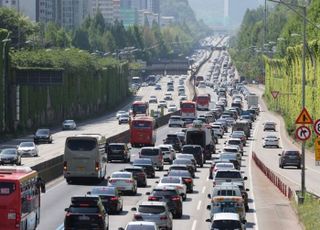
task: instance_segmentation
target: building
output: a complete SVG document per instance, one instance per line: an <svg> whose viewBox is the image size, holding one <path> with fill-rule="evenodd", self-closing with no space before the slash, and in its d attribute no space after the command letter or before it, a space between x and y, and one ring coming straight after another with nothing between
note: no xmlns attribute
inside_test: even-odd
<svg viewBox="0 0 320 230"><path fill-rule="evenodd" d="M36 10L37 0L0 0L0 6L2 7L6 7L11 8L16 10L33 21L36 21Z"/></svg>
<svg viewBox="0 0 320 230"><path fill-rule="evenodd" d="M132 26L138 24L138 11L136 9L120 8L120 19L125 27L128 28L126 27Z"/></svg>
<svg viewBox="0 0 320 230"><path fill-rule="evenodd" d="M142 26L149 26L151 27L154 21L157 22L158 22L159 18L159 15L154 13L147 10L138 10L138 24Z"/></svg>
<svg viewBox="0 0 320 230"><path fill-rule="evenodd" d="M160 15L160 0L147 0L147 9L152 12Z"/></svg>
<svg viewBox="0 0 320 230"><path fill-rule="evenodd" d="M174 24L175 20L175 17L171 16L161 16L160 19L160 26L163 27L169 26L173 24Z"/></svg>
<svg viewBox="0 0 320 230"><path fill-rule="evenodd" d="M91 0L91 6L90 15L94 16L95 15L96 15L99 10L106 22L110 23L114 22L117 18L119 21L120 17L120 0Z"/></svg>

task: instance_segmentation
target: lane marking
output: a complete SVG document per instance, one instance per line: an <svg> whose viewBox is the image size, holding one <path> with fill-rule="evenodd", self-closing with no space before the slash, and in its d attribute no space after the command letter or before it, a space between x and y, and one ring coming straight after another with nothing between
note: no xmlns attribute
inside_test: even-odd
<svg viewBox="0 0 320 230"><path fill-rule="evenodd" d="M192 226L191 230L196 230L197 220L194 220Z"/></svg>
<svg viewBox="0 0 320 230"><path fill-rule="evenodd" d="M202 194L204 194L206 189L206 186L203 186L202 190Z"/></svg>
<svg viewBox="0 0 320 230"><path fill-rule="evenodd" d="M202 202L201 199L198 203L197 208L197 210L200 210Z"/></svg>
<svg viewBox="0 0 320 230"><path fill-rule="evenodd" d="M64 228L64 224L59 225L56 229L57 230L63 230Z"/></svg>

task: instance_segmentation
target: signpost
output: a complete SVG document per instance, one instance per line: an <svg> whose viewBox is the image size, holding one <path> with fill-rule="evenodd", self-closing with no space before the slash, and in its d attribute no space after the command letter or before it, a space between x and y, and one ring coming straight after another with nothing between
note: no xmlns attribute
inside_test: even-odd
<svg viewBox="0 0 320 230"><path fill-rule="evenodd" d="M314 145L315 157L315 164L316 166L320 166L320 137L318 136L315 141Z"/></svg>
<svg viewBox="0 0 320 230"><path fill-rule="evenodd" d="M271 91L271 94L274 99L276 99L278 97L279 93L279 91Z"/></svg>
<svg viewBox="0 0 320 230"><path fill-rule="evenodd" d="M302 141L305 141L310 138L311 134L311 130L306 126L301 126L296 129L296 133L295 133L297 138Z"/></svg>
<svg viewBox="0 0 320 230"><path fill-rule="evenodd" d="M319 137L320 135L320 119L319 119L315 121L313 128L315 132Z"/></svg>
<svg viewBox="0 0 320 230"><path fill-rule="evenodd" d="M303 124L301 125L309 124L313 124L312 118L311 117L309 113L305 107L304 107L297 118L295 123L298 124Z"/></svg>

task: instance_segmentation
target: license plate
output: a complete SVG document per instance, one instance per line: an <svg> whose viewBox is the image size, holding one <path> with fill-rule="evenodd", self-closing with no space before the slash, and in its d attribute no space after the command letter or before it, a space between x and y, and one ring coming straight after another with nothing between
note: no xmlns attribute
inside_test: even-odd
<svg viewBox="0 0 320 230"><path fill-rule="evenodd" d="M121 190L125 189L125 187L118 187L119 190Z"/></svg>
<svg viewBox="0 0 320 230"><path fill-rule="evenodd" d="M82 220L89 220L91 219L87 216L79 216L79 218L77 219Z"/></svg>

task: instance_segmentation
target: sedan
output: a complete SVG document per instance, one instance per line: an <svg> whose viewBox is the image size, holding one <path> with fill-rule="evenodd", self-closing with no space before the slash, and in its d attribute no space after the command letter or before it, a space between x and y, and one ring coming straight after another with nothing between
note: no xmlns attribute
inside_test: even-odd
<svg viewBox="0 0 320 230"><path fill-rule="evenodd" d="M102 203L104 206L105 210L109 213L121 213L123 209L123 199L120 195L117 188L116 187L104 186L100 186L98 187L93 187L92 190L87 193L87 194L94 195L98 195L101 199Z"/></svg>
<svg viewBox="0 0 320 230"><path fill-rule="evenodd" d="M128 124L130 119L130 118L128 113L124 113L126 114L121 114L118 120L119 125L125 123L123 124Z"/></svg>
<svg viewBox="0 0 320 230"><path fill-rule="evenodd" d="M39 154L38 148L34 142L22 142L18 145L17 149L18 153L22 156L20 157L26 156L37 157Z"/></svg>
<svg viewBox="0 0 320 230"><path fill-rule="evenodd" d="M116 118L119 119L120 115L123 114L128 113L125 111L121 110L116 113Z"/></svg>
<svg viewBox="0 0 320 230"><path fill-rule="evenodd" d="M269 147L274 147L279 148L279 139L281 139L276 136L272 135L269 136L267 136L264 138L262 139L264 140L263 145L264 148Z"/></svg>
<svg viewBox="0 0 320 230"><path fill-rule="evenodd" d="M157 97L155 96L150 96L149 101L149 103L158 103Z"/></svg>
<svg viewBox="0 0 320 230"><path fill-rule="evenodd" d="M129 222L126 226L125 229L121 227L117 230L138 230L136 229L145 230L159 230L158 225L157 227L156 223L147 221L131 221L133 222Z"/></svg>
<svg viewBox="0 0 320 230"><path fill-rule="evenodd" d="M74 120L65 120L62 124L62 129L65 130L75 130L76 128L76 124Z"/></svg>
<svg viewBox="0 0 320 230"><path fill-rule="evenodd" d="M135 159L132 164L134 166L139 166L145 169L143 170L145 171L148 178L155 178L155 169L152 161L150 160L152 159L145 158L141 158L139 159Z"/></svg>
<svg viewBox="0 0 320 230"><path fill-rule="evenodd" d="M187 159L183 159L179 158L181 159L177 159L173 161L173 164L176 165L186 165L189 171L194 178L195 175L196 167L192 161L193 160Z"/></svg>
<svg viewBox="0 0 320 230"><path fill-rule="evenodd" d="M168 108L168 112L176 112L177 110L177 106L174 104L170 104Z"/></svg>
<svg viewBox="0 0 320 230"><path fill-rule="evenodd" d="M19 153L18 153L16 148L5 148L1 150L0 151L0 164L4 165L5 164L12 164L21 165L21 157Z"/></svg>
<svg viewBox="0 0 320 230"><path fill-rule="evenodd" d="M166 177L161 178L159 183L157 184L160 186L172 186L179 190L179 194L182 198L185 201L187 197L187 189L186 185L183 180L182 177L168 176L164 176Z"/></svg>
<svg viewBox="0 0 320 230"><path fill-rule="evenodd" d="M276 131L276 123L272 122L267 122L263 124L265 125L264 126L263 131Z"/></svg>
<svg viewBox="0 0 320 230"><path fill-rule="evenodd" d="M137 186L140 187L146 187L147 185L147 176L145 172L143 167L135 166L129 166L125 168L124 171L132 173L134 178L137 182Z"/></svg>
<svg viewBox="0 0 320 230"><path fill-rule="evenodd" d="M159 108L167 108L167 102L162 100L160 102L159 100L158 107Z"/></svg>
<svg viewBox="0 0 320 230"><path fill-rule="evenodd" d="M169 178L170 176L177 177L181 177L186 185L187 187L187 192L189 193L193 193L193 186L194 188L193 179L190 173L190 172L182 170L171 170L168 174Z"/></svg>
<svg viewBox="0 0 320 230"><path fill-rule="evenodd" d="M38 129L35 134L34 137L34 143L36 144L45 142L43 143L52 143L53 140L52 137L51 133L49 129Z"/></svg>
<svg viewBox="0 0 320 230"><path fill-rule="evenodd" d="M130 172L113 172L110 177L107 178L108 184L108 186L115 187L120 191L123 192L130 192L134 195L138 194L137 193L137 182L134 178L132 173Z"/></svg>

